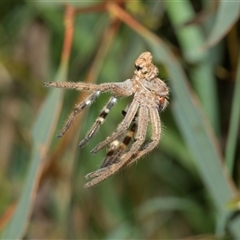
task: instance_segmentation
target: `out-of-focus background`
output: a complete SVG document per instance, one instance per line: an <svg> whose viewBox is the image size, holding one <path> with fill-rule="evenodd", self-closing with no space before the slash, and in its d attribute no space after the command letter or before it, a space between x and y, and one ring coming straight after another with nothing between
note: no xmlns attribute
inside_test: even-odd
<svg viewBox="0 0 240 240"><path fill-rule="evenodd" d="M212 239L218 238L240 239L240 219L238 214L240 200L238 192L240 167L239 129L240 97L239 13L240 3L229 1L77 1L73 2L55 1L0 1L0 236L4 239L130 239ZM78 149L78 144L91 126L108 98L108 94L102 94L91 107L82 113L64 137L59 139L55 137L75 104L84 98L84 94L73 90L45 89L43 83L47 81L82 81L95 83L124 81L132 76L134 69L134 61L144 50L153 53L153 60L160 72L159 77L167 82L171 90L169 107L161 114L163 133L158 148L130 167L92 188L84 189L86 174L97 169L107 152L101 151L93 156L89 151L98 143L112 133L122 118L121 112L129 102L128 98L121 99L111 112L95 138L83 149Z"/></svg>

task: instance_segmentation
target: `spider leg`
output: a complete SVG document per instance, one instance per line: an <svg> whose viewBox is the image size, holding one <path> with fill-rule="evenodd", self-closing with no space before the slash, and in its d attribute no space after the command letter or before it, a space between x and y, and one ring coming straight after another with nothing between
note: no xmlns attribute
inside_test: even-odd
<svg viewBox="0 0 240 240"><path fill-rule="evenodd" d="M117 139L110 144L110 148L105 159L104 160L100 168L106 167L118 161L121 155L127 148L135 134L137 127L137 121L136 123L137 114L136 114L133 121L132 125L128 131L126 135L122 140L122 142L120 142L120 139ZM125 116L126 112L123 111L125 113L123 113Z"/></svg>
<svg viewBox="0 0 240 240"><path fill-rule="evenodd" d="M93 91L110 92L114 95L119 96L129 96L133 94L132 87L132 81L129 79L123 82L113 83L108 83L96 84L81 82L45 82L44 85L46 87L52 87L68 89L74 89L78 91Z"/></svg>
<svg viewBox="0 0 240 240"><path fill-rule="evenodd" d="M115 97L111 97L107 103L104 107L99 116L87 134L83 140L79 143L79 147L82 147L86 145L89 141L96 133L99 128L104 122L108 114L112 107L116 104L117 100L117 98Z"/></svg>
<svg viewBox="0 0 240 240"><path fill-rule="evenodd" d="M133 156L124 166L128 166L146 154L154 149L158 144L160 140L161 136L161 122L159 114L157 109L153 108L151 108L149 109L150 113L150 118L152 129L152 131L151 142L143 146L142 147L140 151L139 151L135 154Z"/></svg>
<svg viewBox="0 0 240 240"><path fill-rule="evenodd" d="M119 139L115 140L110 144L110 148L107 153L107 154L100 167L100 169L106 167L110 165L118 160L120 155L125 149L125 145L122 144L122 142L120 142L120 139L118 140Z"/></svg>
<svg viewBox="0 0 240 240"><path fill-rule="evenodd" d="M148 108L143 107L139 107L139 114L137 126L138 126L137 129L135 138L136 140L131 147L130 150L121 157L118 162L108 166L109 167L102 168L94 172L90 173L86 175L86 178L93 178L91 181L86 184L85 183L85 187L90 187L104 180L108 177L112 175L124 166L128 161L141 147L145 140L146 135L147 131L148 121Z"/></svg>
<svg viewBox="0 0 240 240"><path fill-rule="evenodd" d="M125 117L121 123L118 126L115 132L110 136L106 138L107 139L103 141L98 144L91 152L91 153L95 153L97 152L106 146L113 141L118 138L126 132L134 118L138 110L139 106L139 104L137 100L135 98L129 107Z"/></svg>
<svg viewBox="0 0 240 240"><path fill-rule="evenodd" d="M100 93L100 91L95 91L95 92L88 96L86 99L75 106L72 112L67 119L67 120L61 130L57 136L58 138L62 137L69 128L75 119L78 114L84 109L88 106L90 106L94 100L95 100Z"/></svg>

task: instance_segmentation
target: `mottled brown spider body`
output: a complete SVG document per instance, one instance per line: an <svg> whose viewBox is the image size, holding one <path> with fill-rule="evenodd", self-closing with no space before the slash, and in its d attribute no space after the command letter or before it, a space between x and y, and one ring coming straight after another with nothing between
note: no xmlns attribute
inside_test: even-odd
<svg viewBox="0 0 240 240"><path fill-rule="evenodd" d="M97 145L91 152L95 153L104 148L108 147L107 155L100 168L96 171L86 175L86 179L93 178L84 187L90 187L102 181L122 168L131 164L141 157L155 148L159 142L161 137L161 123L159 114L167 105L167 101L169 94L169 88L161 79L157 78L158 70L152 63L152 56L150 52L143 52L135 62L136 69L132 78L122 82L115 83L91 84L79 82L78 83L70 82L53 82L45 83L45 86L72 89L83 91L89 91L93 92L82 102L74 107L74 111L72 112L63 128L58 135L60 137L67 131L77 114L92 103L101 92L109 92L113 95L105 106L94 124L83 140L79 144L80 147L84 146L96 133L100 126L104 121L110 110L115 104L118 97L124 97L133 95L133 100L124 112L124 118L119 124L115 132L105 140ZM152 133L150 142L145 143L147 128L149 124L151 125Z"/></svg>

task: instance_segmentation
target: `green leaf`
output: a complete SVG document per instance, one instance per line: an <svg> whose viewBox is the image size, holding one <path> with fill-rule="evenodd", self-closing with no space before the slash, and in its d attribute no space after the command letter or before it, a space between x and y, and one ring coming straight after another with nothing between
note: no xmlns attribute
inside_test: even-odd
<svg viewBox="0 0 240 240"><path fill-rule="evenodd" d="M231 112L230 123L229 131L227 141L225 157L228 168L231 173L233 170L235 153L236 153L237 138L239 130L240 114L240 109L239 105L240 101L240 52L239 50L238 64L237 73L234 91L232 108Z"/></svg>
<svg viewBox="0 0 240 240"><path fill-rule="evenodd" d="M190 78L199 97L203 106L204 110L208 117L212 126L217 134L219 131L219 118L217 96L217 90L213 67L211 63L208 51L201 51L200 48L205 42L204 36L202 30L198 25L190 25L184 26L186 22L187 22L194 18L195 13L190 2L186 1L177 2L173 1L167 1L166 6L167 12L174 27L176 31L176 35L178 39L185 58L190 64L194 64L194 67L189 69Z"/></svg>
<svg viewBox="0 0 240 240"><path fill-rule="evenodd" d="M216 44L220 41L233 25L237 20L239 18L240 10L240 2L238 1L228 1L222 0L220 1L219 2L219 7L217 13L216 20L207 42L204 46L204 48L207 48L212 46Z"/></svg>
<svg viewBox="0 0 240 240"><path fill-rule="evenodd" d="M185 1L166 1L165 6L166 4L166 10L171 22L172 23L180 43L183 51L184 57L187 61L191 63L195 63L203 60L206 56L206 52L200 51L200 47L201 47L204 41L204 37L202 32L197 25L189 25L185 26L186 23L194 18L195 13L192 7L191 2Z"/></svg>
<svg viewBox="0 0 240 240"><path fill-rule="evenodd" d="M204 227L206 232L208 229L211 224L211 214L209 213L208 217L210 218L206 219L204 214L202 212L202 208L193 201L189 199L176 197L157 197L147 201L140 206L137 211L138 218L145 219L148 215L152 215L159 211L159 212L168 211L180 211L192 224L197 229L201 231ZM198 218L194 217L198 215ZM159 228L159 224L158 222L158 226Z"/></svg>
<svg viewBox="0 0 240 240"><path fill-rule="evenodd" d="M58 89L51 89L50 93L47 98L37 118L34 126L32 132L33 146L32 150L30 167L27 175L25 184L17 206L14 214L3 234L3 239L20 239L23 235L27 226L37 191L39 181L44 165L47 151L49 147L50 142L53 136L53 131L57 121L60 112L63 96L63 91ZM57 80L66 79L66 69L64 66L62 70L61 68L56 78Z"/></svg>

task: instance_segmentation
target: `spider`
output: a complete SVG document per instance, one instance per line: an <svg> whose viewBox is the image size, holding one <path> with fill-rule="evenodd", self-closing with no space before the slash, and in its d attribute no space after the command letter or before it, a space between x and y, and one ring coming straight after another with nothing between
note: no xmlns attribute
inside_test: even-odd
<svg viewBox="0 0 240 240"><path fill-rule="evenodd" d="M81 82L47 82L43 84L47 87L54 87L68 89L74 89L80 91L88 91L92 92L84 101L76 105L57 137L62 137L69 128L76 117L82 110L91 105L101 92L110 92L112 95L95 122L84 138L79 144L80 147L84 147L96 133L105 120L110 110L116 103L119 97L133 96L133 99L126 109L123 113L123 119L119 124L114 132L103 141L98 144L90 153L95 153L104 148L108 148L107 155L99 169L86 175L86 179L92 179L83 187L90 187L104 180L115 173L122 168L130 165L141 157L154 149L159 143L161 136L161 122L159 113L165 109L168 103L169 89L165 83L161 79L157 78L158 73L158 69L152 62L152 56L150 52L144 52L139 56L135 62L135 70L132 78L123 82L103 83L99 85ZM149 123L151 126L152 133L150 142L145 143L147 131Z"/></svg>

